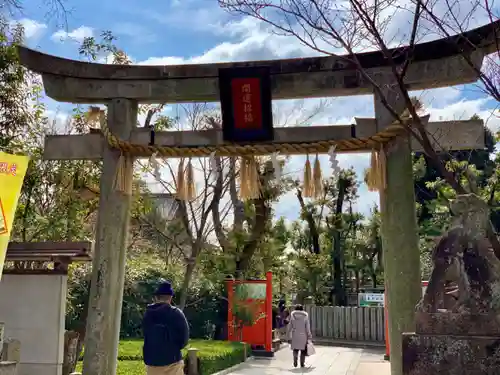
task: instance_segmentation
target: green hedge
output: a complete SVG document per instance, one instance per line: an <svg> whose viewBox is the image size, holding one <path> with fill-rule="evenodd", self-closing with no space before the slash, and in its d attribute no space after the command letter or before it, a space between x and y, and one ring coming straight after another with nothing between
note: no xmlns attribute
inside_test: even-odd
<svg viewBox="0 0 500 375"><path fill-rule="evenodd" d="M188 347L182 352L186 356L188 348L195 348L199 349L198 356L201 366L201 375L210 375L240 363L244 360L244 353L245 349L244 344L225 341L207 340L190 340ZM143 361L142 350L143 340L131 340L124 340L120 341L118 357L119 362L118 365L117 375L145 375L145 367ZM247 354L251 349L247 348Z"/></svg>

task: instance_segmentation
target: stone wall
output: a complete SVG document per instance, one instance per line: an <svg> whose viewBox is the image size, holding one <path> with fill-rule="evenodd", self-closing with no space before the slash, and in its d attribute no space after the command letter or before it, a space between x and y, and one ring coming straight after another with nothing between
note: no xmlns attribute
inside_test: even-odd
<svg viewBox="0 0 500 375"><path fill-rule="evenodd" d="M5 337L19 340L21 344L21 357L16 375L61 375L62 371L66 296L67 290L67 275L26 275L4 274L0 282L0 322L5 322Z"/></svg>

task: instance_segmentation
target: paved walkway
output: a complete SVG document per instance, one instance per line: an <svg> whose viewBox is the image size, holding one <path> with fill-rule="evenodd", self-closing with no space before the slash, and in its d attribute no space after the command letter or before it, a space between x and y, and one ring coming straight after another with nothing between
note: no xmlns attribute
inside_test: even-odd
<svg viewBox="0 0 500 375"><path fill-rule="evenodd" d="M287 345L277 352L274 358L270 359L251 359L244 363L238 366L228 374L235 375L269 375L288 374L331 375L390 375L390 367L389 363L383 360L384 351L379 349L359 349L325 346L317 346L315 355L307 358L305 368L293 368L291 351Z"/></svg>

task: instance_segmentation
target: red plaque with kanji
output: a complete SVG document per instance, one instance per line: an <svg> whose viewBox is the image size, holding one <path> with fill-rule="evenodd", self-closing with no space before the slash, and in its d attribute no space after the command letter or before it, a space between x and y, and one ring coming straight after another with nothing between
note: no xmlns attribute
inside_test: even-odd
<svg viewBox="0 0 500 375"><path fill-rule="evenodd" d="M260 129L262 126L262 114L260 88L260 80L257 78L237 78L232 80L231 85L233 102L234 124L237 129Z"/></svg>
<svg viewBox="0 0 500 375"><path fill-rule="evenodd" d="M255 67L257 68L231 68L219 70L219 80L223 126L224 141L246 143L244 142L269 141L273 141L272 110L269 68Z"/></svg>

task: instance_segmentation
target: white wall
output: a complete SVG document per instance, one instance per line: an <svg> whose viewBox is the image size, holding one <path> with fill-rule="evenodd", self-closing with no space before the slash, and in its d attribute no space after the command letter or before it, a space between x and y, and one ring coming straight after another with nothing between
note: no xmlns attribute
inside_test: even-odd
<svg viewBox="0 0 500 375"><path fill-rule="evenodd" d="M62 369L64 344L65 312L67 285L67 275L25 275L4 274L0 282L0 322L5 322L5 338L11 338L18 339L21 344L21 359L18 369L18 375L61 375Z"/></svg>

